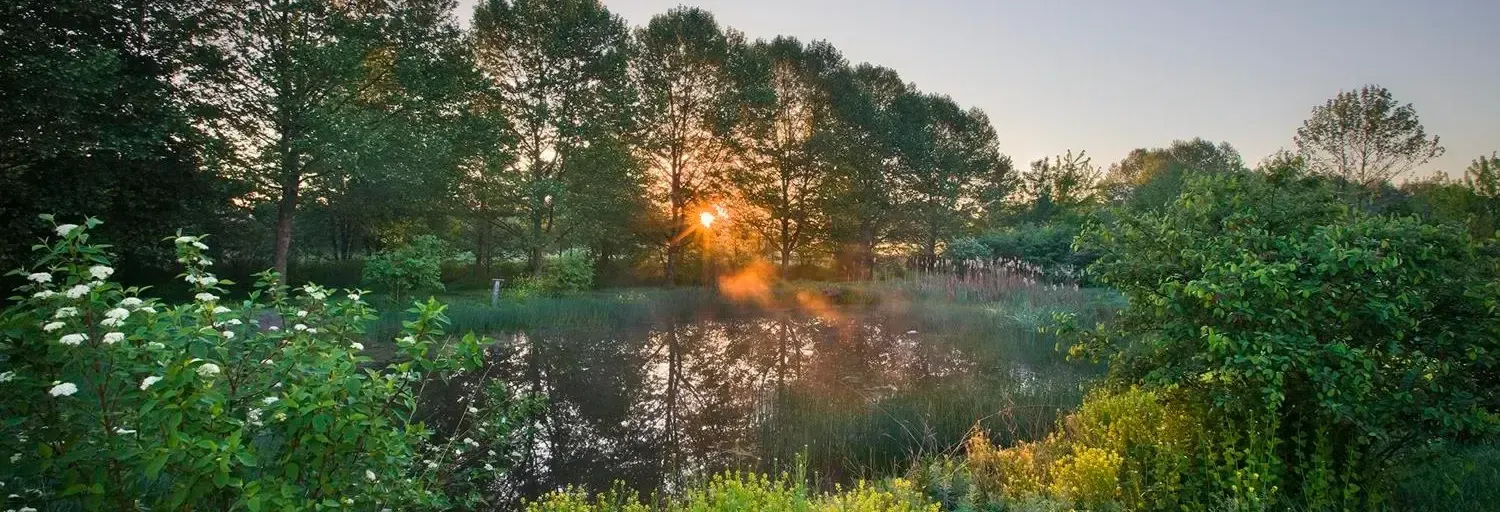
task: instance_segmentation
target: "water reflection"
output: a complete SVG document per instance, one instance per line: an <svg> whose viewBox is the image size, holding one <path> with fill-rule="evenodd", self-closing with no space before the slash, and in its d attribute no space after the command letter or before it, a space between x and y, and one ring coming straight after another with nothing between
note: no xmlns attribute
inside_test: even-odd
<svg viewBox="0 0 1500 512"><path fill-rule="evenodd" d="M978 419L988 430L1031 438L1052 426L1057 410L1077 403L1079 382L1094 370L1064 362L1047 339L1024 327L1002 325L982 318L969 322L947 318L920 325L907 315L886 311L842 310L836 315L774 311L763 316L682 318L645 325L587 329L554 329L512 333L494 350L486 374L545 397L550 406L520 450L520 462L500 485L516 496L533 496L571 484L602 490L618 480L646 495L655 490L671 491L696 476L731 468L785 470L800 452L811 470L826 483L901 469L914 454L935 453L954 446Z"/></svg>

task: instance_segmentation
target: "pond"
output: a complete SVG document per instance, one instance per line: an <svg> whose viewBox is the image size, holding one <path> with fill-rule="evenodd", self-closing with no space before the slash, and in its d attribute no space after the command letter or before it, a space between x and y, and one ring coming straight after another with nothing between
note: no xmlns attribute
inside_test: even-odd
<svg viewBox="0 0 1500 512"><path fill-rule="evenodd" d="M1056 350L1056 339L1038 331L1048 307L894 300L844 305L806 296L751 305L678 294L665 297L616 297L489 308L483 305L455 306L456 326L486 330L499 341L488 351L488 367L471 380L428 392L425 398L439 431L463 412L462 395L485 379L502 379L515 390L544 397L547 410L532 421L533 434L521 442L516 464L498 485L508 497L533 497L571 484L601 491L619 482L647 497L654 491L670 492L691 479L727 469L794 471L798 465L822 485L902 473L913 459L953 451L976 425L1002 441L1039 438L1052 429L1058 415L1079 403L1083 382L1099 374L1101 367L1069 361Z"/></svg>

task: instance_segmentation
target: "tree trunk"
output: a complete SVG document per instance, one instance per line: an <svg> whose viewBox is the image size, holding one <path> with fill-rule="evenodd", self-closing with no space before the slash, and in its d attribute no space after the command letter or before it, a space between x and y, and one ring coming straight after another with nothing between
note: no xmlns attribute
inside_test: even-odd
<svg viewBox="0 0 1500 512"><path fill-rule="evenodd" d="M875 239L874 224L867 221L862 224L861 229L861 235L857 266L865 279L874 280L875 256L874 245L875 247Z"/></svg>
<svg viewBox="0 0 1500 512"><path fill-rule="evenodd" d="M670 287L675 285L675 272L678 256L678 252L675 241L668 240L666 259L664 269L666 286Z"/></svg>
<svg viewBox="0 0 1500 512"><path fill-rule="evenodd" d="M289 150L283 150L282 171L283 177L281 185L282 192L277 211L277 221L275 233L274 262L274 268L280 275L281 284L285 284L289 281L287 275L293 231L293 223L300 186L300 174L293 169L295 165L294 158Z"/></svg>
<svg viewBox="0 0 1500 512"><path fill-rule="evenodd" d="M542 249L541 242L543 230L542 225L543 218L540 211L534 210L531 215L531 240L529 241L528 262L528 270L534 275L540 275L542 263Z"/></svg>
<svg viewBox="0 0 1500 512"><path fill-rule="evenodd" d="M489 242L489 232L490 228L487 216L482 212L486 210L481 206L481 212L475 224L475 261L472 272L476 278L487 279L491 277L490 269Z"/></svg>

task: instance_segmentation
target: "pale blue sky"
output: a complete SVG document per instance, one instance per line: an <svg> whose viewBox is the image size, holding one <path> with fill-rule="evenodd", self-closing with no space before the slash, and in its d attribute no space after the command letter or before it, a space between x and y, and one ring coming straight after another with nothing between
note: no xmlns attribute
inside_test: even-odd
<svg viewBox="0 0 1500 512"><path fill-rule="evenodd" d="M1021 163L1070 149L1086 149L1101 166L1122 158L1131 148L1164 146L1173 139L1198 137L1231 142L1251 165L1280 147L1292 147L1292 135L1312 108L1341 91L1373 82L1388 87L1399 101L1413 103L1429 133L1440 135L1448 153L1422 170L1460 174L1471 159L1500 149L1500 0L1346 1L1289 0L1228 2L1209 0L988 1L984 0L605 0L605 5L637 27L674 5L695 5L713 12L720 22L758 39L787 34L805 40L828 39L852 62L866 61L892 68L924 90L950 95L961 104L985 109L996 126L1002 151ZM460 15L467 22L474 0L463 0Z"/></svg>

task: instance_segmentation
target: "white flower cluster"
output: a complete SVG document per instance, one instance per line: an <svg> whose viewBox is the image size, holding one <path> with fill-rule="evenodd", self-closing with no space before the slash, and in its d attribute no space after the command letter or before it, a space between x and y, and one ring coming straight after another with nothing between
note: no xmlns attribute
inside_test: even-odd
<svg viewBox="0 0 1500 512"><path fill-rule="evenodd" d="M114 269L110 267L102 265L96 265L89 268L90 275L96 280L104 280L110 277L114 273Z"/></svg>
<svg viewBox="0 0 1500 512"><path fill-rule="evenodd" d="M142 391L146 390L154 384L162 379L162 377L156 376L149 376L143 379L139 387Z"/></svg>
<svg viewBox="0 0 1500 512"><path fill-rule="evenodd" d="M38 283L47 283L52 281L52 275L49 273L42 273L32 273L27 276L28 280Z"/></svg>
<svg viewBox="0 0 1500 512"><path fill-rule="evenodd" d="M222 371L218 365L213 363L204 363L197 368L196 372L200 377L207 378L211 378L219 375Z"/></svg>
<svg viewBox="0 0 1500 512"><path fill-rule="evenodd" d="M75 230L79 228L79 226L75 224L64 224L56 226L56 233L60 236L66 237Z"/></svg>
<svg viewBox="0 0 1500 512"><path fill-rule="evenodd" d="M54 381L54 385L49 390L49 395L56 397L65 397L73 395L78 391L78 387L74 383L66 382Z"/></svg>
<svg viewBox="0 0 1500 512"><path fill-rule="evenodd" d="M79 284L68 289L64 294L68 299L77 299L81 298L89 293L91 288L87 285Z"/></svg>
<svg viewBox="0 0 1500 512"><path fill-rule="evenodd" d="M115 308L105 312L106 318L100 322L100 325L107 327L116 327L122 325L123 323L130 315L129 311L123 308Z"/></svg>

